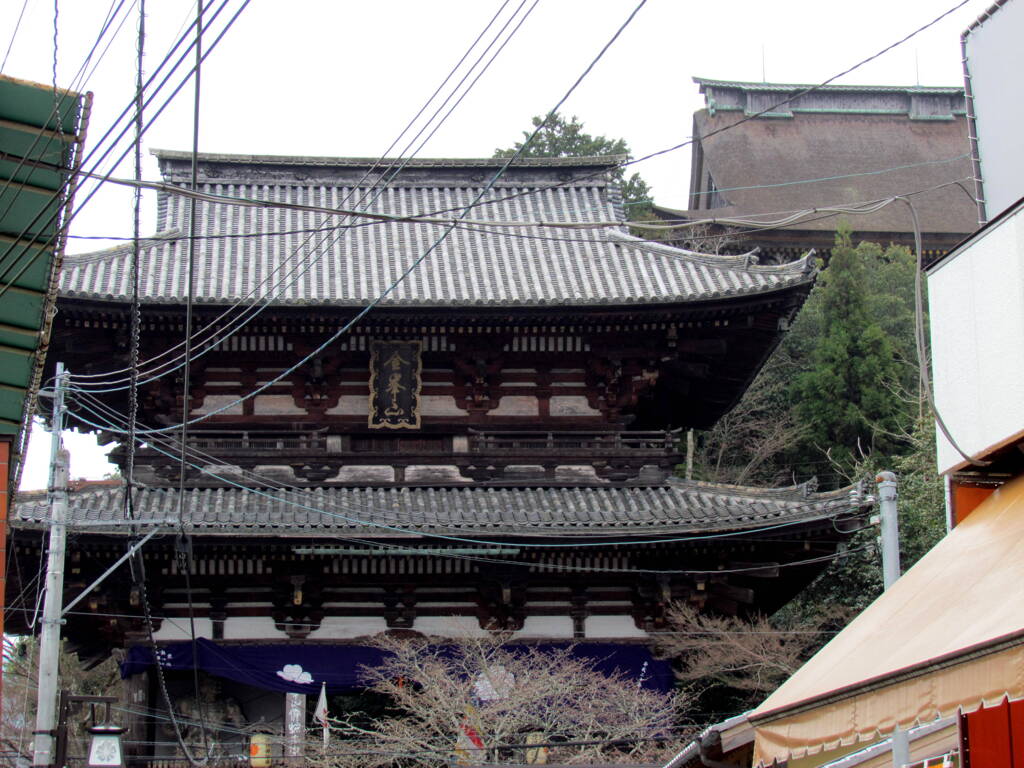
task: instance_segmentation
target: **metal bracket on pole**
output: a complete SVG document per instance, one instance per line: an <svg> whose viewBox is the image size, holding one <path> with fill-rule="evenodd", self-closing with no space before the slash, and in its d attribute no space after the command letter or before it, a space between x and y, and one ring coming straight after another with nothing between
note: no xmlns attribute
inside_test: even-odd
<svg viewBox="0 0 1024 768"><path fill-rule="evenodd" d="M87 596L92 590L98 586L147 542L161 531L158 527L149 532L146 536L134 544L114 563L76 597L63 608L61 616L65 615L75 606Z"/></svg>

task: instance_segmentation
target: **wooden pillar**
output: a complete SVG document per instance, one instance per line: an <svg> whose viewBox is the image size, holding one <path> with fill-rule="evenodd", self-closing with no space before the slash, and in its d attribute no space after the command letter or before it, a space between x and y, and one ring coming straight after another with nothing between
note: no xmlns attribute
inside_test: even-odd
<svg viewBox="0 0 1024 768"><path fill-rule="evenodd" d="M306 695L297 693L285 693L285 739L284 748L285 764L291 766L300 766L304 761L305 732L306 720Z"/></svg>

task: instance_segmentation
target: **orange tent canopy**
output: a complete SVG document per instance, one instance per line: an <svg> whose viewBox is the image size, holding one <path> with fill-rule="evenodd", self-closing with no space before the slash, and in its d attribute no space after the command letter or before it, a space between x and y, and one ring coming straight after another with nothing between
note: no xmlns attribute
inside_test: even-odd
<svg viewBox="0 0 1024 768"><path fill-rule="evenodd" d="M1024 697L1024 477L998 490L928 553L919 562L749 715L756 731L755 758L762 763L795 758L875 738L897 726L904 727L999 702L1006 695L1012 700Z"/></svg>

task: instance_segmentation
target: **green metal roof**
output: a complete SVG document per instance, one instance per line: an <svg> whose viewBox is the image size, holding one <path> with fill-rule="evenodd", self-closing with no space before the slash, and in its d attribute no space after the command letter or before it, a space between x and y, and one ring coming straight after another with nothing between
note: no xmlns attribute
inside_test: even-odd
<svg viewBox="0 0 1024 768"><path fill-rule="evenodd" d="M29 414L28 408L49 335L48 308L54 299L56 287L54 278L62 253L63 208L68 204L73 186L68 183L85 131L86 96L0 75L0 436L19 436Z"/></svg>

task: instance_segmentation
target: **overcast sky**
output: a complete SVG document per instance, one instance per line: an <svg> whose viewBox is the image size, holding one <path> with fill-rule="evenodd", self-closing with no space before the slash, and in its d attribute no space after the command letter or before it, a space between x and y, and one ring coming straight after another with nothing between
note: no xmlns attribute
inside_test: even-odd
<svg viewBox="0 0 1024 768"><path fill-rule="evenodd" d="M377 0L373 2L252 0L203 66L199 145L202 152L379 157L422 105L503 4L498 0ZM649 0L623 34L577 90L562 111L579 116L590 132L625 138L637 157L687 140L693 114L703 103L691 77L810 84L825 80L885 48L955 5L954 0L861 0L857 4L808 0L739 0L699 3L676 0ZM637 0L541 0L478 83L419 154L425 157L485 157L521 138L531 116L548 112L635 8ZM838 81L846 84L963 85L958 35L990 5L989 0L972 0L932 28ZM136 12L132 12L84 87L96 95L86 148L91 148L130 100L134 88ZM54 3L50 0L29 0L2 72L7 75L47 83L52 82ZM58 6L57 85L71 87L109 9L121 0L63 0ZM80 236L129 236L131 224L130 194L108 186L102 189L72 222L69 252L89 251L104 244ZM147 0L147 70L152 71L195 10L186 0ZM636 166L662 205L685 209L689 170L688 147ZM144 136L145 148L191 149L193 91L187 86ZM109 470L96 450L72 445L72 477L97 477ZM45 487L47 440L36 434L22 488ZM23 3L7 0L0 4L0 41L5 52ZM510 0L504 7L498 26L519 10L514 27L535 1ZM213 34L242 2L232 0L212 30ZM157 178L156 164L147 155L144 176ZM152 199L145 200L147 223L153 219ZM131 176L127 163L117 173Z"/></svg>

